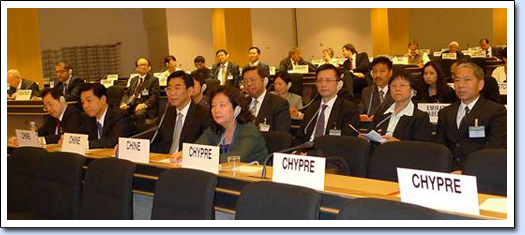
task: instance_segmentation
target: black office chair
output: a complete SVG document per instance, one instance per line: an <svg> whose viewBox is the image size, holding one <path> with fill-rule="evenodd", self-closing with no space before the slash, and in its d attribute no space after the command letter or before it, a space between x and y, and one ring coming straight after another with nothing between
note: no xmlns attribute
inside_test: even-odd
<svg viewBox="0 0 525 235"><path fill-rule="evenodd" d="M303 78L302 74L290 74L290 79L292 83L292 85L289 90L289 92L296 94L302 97L303 91L303 83L302 78Z"/></svg>
<svg viewBox="0 0 525 235"><path fill-rule="evenodd" d="M91 220L100 219L107 219L114 220L125 219L129 220L133 219L133 198L132 189L133 175L137 164L127 160L112 158L103 158L94 160L90 163L86 172L84 180L84 186L82 194L81 213L81 219L87 219Z"/></svg>
<svg viewBox="0 0 525 235"><path fill-rule="evenodd" d="M214 209L214 201L215 189L217 182L217 176L213 174L199 170L179 168L167 170L160 174L159 178L156 184L151 217L152 220L212 220L215 218Z"/></svg>
<svg viewBox="0 0 525 235"><path fill-rule="evenodd" d="M355 199L351 199L344 203L338 214L337 219L340 220L438 220L443 219L440 213L432 209L412 204L375 198L357 198Z"/></svg>
<svg viewBox="0 0 525 235"><path fill-rule="evenodd" d="M442 172L451 172L452 168L452 155L449 149L442 145L428 142L412 141L385 142L377 147L370 160L368 174L369 178L392 181L398 181L397 174L397 167Z"/></svg>
<svg viewBox="0 0 525 235"><path fill-rule="evenodd" d="M38 194L35 190L37 182L37 174L42 164L43 159L47 156L47 152L45 149L32 147L20 147L13 150L7 160L7 219L23 219L27 217L24 212L34 211L35 207L35 202Z"/></svg>
<svg viewBox="0 0 525 235"><path fill-rule="evenodd" d="M64 152L50 152L47 157L43 160L36 189L40 193L36 199L36 212L39 219L55 219L66 220L79 218L80 205L82 188L82 167L85 161L85 157L79 154Z"/></svg>
<svg viewBox="0 0 525 235"><path fill-rule="evenodd" d="M126 86L114 85L107 89L108 99L108 104L110 104L112 106L119 106L122 98L123 97Z"/></svg>
<svg viewBox="0 0 525 235"><path fill-rule="evenodd" d="M313 189L292 185L269 182L255 182L249 184L244 187L237 201L235 219L238 220L314 220L318 219L321 196Z"/></svg>
<svg viewBox="0 0 525 235"><path fill-rule="evenodd" d="M480 193L496 195L507 196L507 149L489 149L485 150L480 150L470 154L464 161L462 174L476 176L477 180L478 192Z"/></svg>
<svg viewBox="0 0 525 235"><path fill-rule="evenodd" d="M211 94L218 90L218 89L220 85L220 81L216 79L206 79L205 82L207 84L207 88L205 92L206 97L210 97Z"/></svg>
<svg viewBox="0 0 525 235"><path fill-rule="evenodd" d="M314 139L316 149L320 149L325 156L339 156L344 158L348 165L349 169L349 175L359 177L367 177L370 146L370 144L365 140L360 138L348 136L323 136Z"/></svg>
<svg viewBox="0 0 525 235"><path fill-rule="evenodd" d="M272 153L292 147L293 136L288 133L276 131L270 131L266 132L261 132L261 134L265 140L268 153Z"/></svg>

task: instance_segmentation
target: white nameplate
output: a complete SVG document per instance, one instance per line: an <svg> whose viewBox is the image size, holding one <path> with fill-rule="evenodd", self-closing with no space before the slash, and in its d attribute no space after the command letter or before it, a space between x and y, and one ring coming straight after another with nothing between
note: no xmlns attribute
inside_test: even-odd
<svg viewBox="0 0 525 235"><path fill-rule="evenodd" d="M17 96L15 100L26 101L31 99L31 96L32 90L20 90L17 92Z"/></svg>
<svg viewBox="0 0 525 235"><path fill-rule="evenodd" d="M312 60L311 63L315 65L318 65L323 64L323 60L321 59L315 59L317 60Z"/></svg>
<svg viewBox="0 0 525 235"><path fill-rule="evenodd" d="M38 137L37 132L32 131L28 130L15 130L17 138L19 145L20 146L39 147L38 142Z"/></svg>
<svg viewBox="0 0 525 235"><path fill-rule="evenodd" d="M131 79L140 75L137 73L134 73L130 74L130 75L128 79L127 87L131 86L130 85Z"/></svg>
<svg viewBox="0 0 525 235"><path fill-rule="evenodd" d="M485 58L486 56L486 52L482 50L480 51L471 52L471 57L474 58Z"/></svg>
<svg viewBox="0 0 525 235"><path fill-rule="evenodd" d="M7 90L10 90L10 86L11 87L9 83L7 83Z"/></svg>
<svg viewBox="0 0 525 235"><path fill-rule="evenodd" d="M436 124L438 121L438 113L441 109L450 105L449 103L419 103L418 105L418 109L429 114L430 120L431 123Z"/></svg>
<svg viewBox="0 0 525 235"><path fill-rule="evenodd" d="M270 66L269 69L270 76L271 74L272 76L276 74L275 72L276 68L272 66Z"/></svg>
<svg viewBox="0 0 525 235"><path fill-rule="evenodd" d="M440 57L442 53L443 52L439 52L437 51L433 53L434 57Z"/></svg>
<svg viewBox="0 0 525 235"><path fill-rule="evenodd" d="M197 144L183 143L183 147L182 167L185 168L190 168L194 169L201 170L215 174L219 174L219 164L220 150L218 146L201 145Z"/></svg>
<svg viewBox="0 0 525 235"><path fill-rule="evenodd" d="M447 85L453 89L455 89L454 84L455 83L447 83Z"/></svg>
<svg viewBox="0 0 525 235"><path fill-rule="evenodd" d="M79 154L84 155L88 146L88 136L89 135L81 134L64 133L63 141L62 144L61 151L66 152L78 153Z"/></svg>
<svg viewBox="0 0 525 235"><path fill-rule="evenodd" d="M393 61L393 64L397 64L406 65L408 64L408 57L395 57Z"/></svg>
<svg viewBox="0 0 525 235"><path fill-rule="evenodd" d="M159 80L159 86L166 86L167 84L167 76L166 78L163 74L165 73L159 72L158 73L154 73L154 76L158 78Z"/></svg>
<svg viewBox="0 0 525 235"><path fill-rule="evenodd" d="M500 83L498 84L499 88L500 95L507 95L507 83Z"/></svg>
<svg viewBox="0 0 525 235"><path fill-rule="evenodd" d="M119 158L129 160L133 162L142 163L149 163L150 147L150 140L146 139L124 138L119 138L118 156Z"/></svg>
<svg viewBox="0 0 525 235"><path fill-rule="evenodd" d="M419 52L422 54L428 54L426 55L430 54L430 49L419 49Z"/></svg>
<svg viewBox="0 0 525 235"><path fill-rule="evenodd" d="M106 78L108 80L118 80L118 76L120 75L117 74L108 74Z"/></svg>
<svg viewBox="0 0 525 235"><path fill-rule="evenodd" d="M479 215L479 208L477 188L476 177L472 176L452 174L402 168L397 168L398 178L401 197L401 201L441 210Z"/></svg>
<svg viewBox="0 0 525 235"><path fill-rule="evenodd" d="M324 190L325 174L325 168L326 160L325 158L286 154L278 153L274 153L274 160L272 181L276 182L289 184L312 188L318 190Z"/></svg>
<svg viewBox="0 0 525 235"><path fill-rule="evenodd" d="M107 88L108 88L114 85L114 81L116 80L105 79L101 79L103 80L100 80L100 83L106 87Z"/></svg>
<svg viewBox="0 0 525 235"><path fill-rule="evenodd" d="M298 65L293 67L293 73L303 74L307 74L308 72L308 65Z"/></svg>
<svg viewBox="0 0 525 235"><path fill-rule="evenodd" d="M50 88L54 88L55 81L54 83L54 81L50 81L49 86L50 84Z"/></svg>
<svg viewBox="0 0 525 235"><path fill-rule="evenodd" d="M442 53L442 59L456 60L457 58L457 54L455 53Z"/></svg>

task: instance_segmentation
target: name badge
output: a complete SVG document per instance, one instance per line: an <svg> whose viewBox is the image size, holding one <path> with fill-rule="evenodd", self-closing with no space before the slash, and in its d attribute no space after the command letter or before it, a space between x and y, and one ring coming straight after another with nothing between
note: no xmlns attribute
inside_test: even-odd
<svg viewBox="0 0 525 235"><path fill-rule="evenodd" d="M17 138L19 145L20 146L39 147L38 142L38 137L37 132L33 131L25 130L15 130Z"/></svg>
<svg viewBox="0 0 525 235"><path fill-rule="evenodd" d="M215 174L219 173L219 156L220 151L218 146L201 145L197 144L183 143L182 154L182 168L190 168L194 169L201 170Z"/></svg>
<svg viewBox="0 0 525 235"><path fill-rule="evenodd" d="M63 141L62 144L61 151L66 152L78 153L79 154L84 155L88 146L88 136L89 135L81 134L64 133Z"/></svg>
<svg viewBox="0 0 525 235"><path fill-rule="evenodd" d="M31 96L32 90L20 90L17 92L17 96L15 100L25 101L30 100Z"/></svg>
<svg viewBox="0 0 525 235"><path fill-rule="evenodd" d="M117 74L108 74L106 78L108 80L118 80L118 76L120 75Z"/></svg>
<svg viewBox="0 0 525 235"><path fill-rule="evenodd" d="M50 84L50 88L54 88L55 83L56 82L52 81L48 84Z"/></svg>
<svg viewBox="0 0 525 235"><path fill-rule="evenodd" d="M329 135L332 136L341 136L341 130L335 129L330 129L329 131Z"/></svg>
<svg viewBox="0 0 525 235"><path fill-rule="evenodd" d="M101 79L103 80L100 80L100 83L106 87L107 88L108 88L114 85L114 81L116 80L105 79Z"/></svg>
<svg viewBox="0 0 525 235"><path fill-rule="evenodd" d="M325 172L326 159L324 158L286 154L278 153L274 153L274 157L272 181L275 182L295 185L312 188L318 190L324 190Z"/></svg>
<svg viewBox="0 0 525 235"><path fill-rule="evenodd" d="M485 138L485 127L483 126L470 126L468 127L469 131L469 138Z"/></svg>
<svg viewBox="0 0 525 235"><path fill-rule="evenodd" d="M145 163L145 164L149 163L150 145L150 140L146 139L123 138L119 138L118 157L122 159L126 159L134 162L141 163Z"/></svg>
<svg viewBox="0 0 525 235"><path fill-rule="evenodd" d="M149 95L149 91L147 89L143 89L145 90L142 90L142 96L148 96Z"/></svg>
<svg viewBox="0 0 525 235"><path fill-rule="evenodd" d="M231 74L230 73L227 77L228 80L233 80L233 75Z"/></svg>
<svg viewBox="0 0 525 235"><path fill-rule="evenodd" d="M268 132L270 129L270 125L269 125L265 123L260 123L259 126L260 131L264 132Z"/></svg>

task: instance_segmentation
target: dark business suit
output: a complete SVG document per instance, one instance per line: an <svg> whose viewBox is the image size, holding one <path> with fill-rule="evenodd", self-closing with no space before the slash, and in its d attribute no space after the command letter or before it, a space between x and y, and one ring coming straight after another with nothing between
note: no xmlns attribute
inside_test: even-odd
<svg viewBox="0 0 525 235"><path fill-rule="evenodd" d="M267 75L265 76L269 76L270 74L270 70L269 65L266 64L260 61L259 61L256 67L258 67ZM249 62L245 67L250 66L251 66Z"/></svg>
<svg viewBox="0 0 525 235"><path fill-rule="evenodd" d="M97 123L96 117L89 117L85 114L82 120L82 127L80 132L84 134L88 134L89 144L89 149L106 148L113 148L118 142L119 137L128 137L135 134L135 126L129 114L117 107L109 107L105 115L103 129L101 138L99 140L98 135Z"/></svg>
<svg viewBox="0 0 525 235"><path fill-rule="evenodd" d="M455 93L454 89L447 85L445 85L443 93L441 98L437 96L439 95L429 96L428 88L425 86L423 86L418 89L416 97L413 99L421 103L453 103L457 101L458 101L458 99ZM424 78L419 78L422 79Z"/></svg>
<svg viewBox="0 0 525 235"><path fill-rule="evenodd" d="M288 132L291 126L291 119L289 109L289 104L287 100L283 98L273 94L267 92L260 106L258 114L255 121L255 125L258 126L266 120L266 124L270 125L270 131L277 131Z"/></svg>
<svg viewBox="0 0 525 235"><path fill-rule="evenodd" d="M498 83L496 79L489 75L484 76L484 87L480 92L481 95L485 98L493 101L499 103L501 103Z"/></svg>
<svg viewBox="0 0 525 235"><path fill-rule="evenodd" d="M411 117L405 115L400 118L395 128L392 136L400 140L425 141L432 141L432 133L431 135L432 127L429 117L428 113L422 111L417 108L417 104L414 104L414 109ZM373 120L369 127L368 131L374 130L380 134L385 135L387 131L390 119L386 119L391 115L391 113L383 114L390 106L377 110L374 116Z"/></svg>
<svg viewBox="0 0 525 235"><path fill-rule="evenodd" d="M456 58L459 59L465 55L461 52L459 51L457 51L456 54L457 55ZM451 53L450 50L445 50L447 51L443 51L441 55L441 57L442 59L442 55L445 53Z"/></svg>
<svg viewBox="0 0 525 235"><path fill-rule="evenodd" d="M380 103L379 93L377 84L372 86L370 86L363 89L362 94L361 100L359 104L359 111L361 114L365 114L369 116L373 115L378 109L378 107L384 107L386 106L387 108L392 104L394 103L393 99L391 98L389 90L388 91L385 95L382 103Z"/></svg>
<svg viewBox="0 0 525 235"><path fill-rule="evenodd" d="M130 114L134 112L136 105L143 103L147 105L145 118L154 118L158 116L159 106L160 87L158 78L148 73L144 78L143 83L138 92L138 96L131 100L133 94L135 94L139 80L139 76L131 77L130 85L121 100L121 104L127 104Z"/></svg>
<svg viewBox="0 0 525 235"><path fill-rule="evenodd" d="M40 95L39 91L39 87L38 83L32 81L24 78L22 78L21 81L20 90L32 90L31 95L31 97L38 96ZM8 93L10 96L17 92L17 87L10 86Z"/></svg>
<svg viewBox="0 0 525 235"><path fill-rule="evenodd" d="M368 54L365 52L360 53L356 54L356 65L353 69L352 67L352 71L365 74L365 75L370 72L370 63ZM350 70L350 60L348 59L344 61L343 66L344 70L346 71Z"/></svg>
<svg viewBox="0 0 525 235"><path fill-rule="evenodd" d="M285 57L280 63L279 67L279 71L284 71L293 70L293 65L290 57ZM310 72L315 72L317 68L316 67L316 66L311 63L307 61L302 58L300 58L298 62L298 65L308 65L309 71Z"/></svg>
<svg viewBox="0 0 525 235"><path fill-rule="evenodd" d="M348 136L357 136L357 133L347 124L351 124L356 128L359 122L359 113L355 104L338 96L335 101L330 113L324 135L329 135L331 129L341 130L341 135ZM303 119L294 141L295 144L303 143L309 141L317 122L319 109L321 104L321 100L317 100L306 108Z"/></svg>
<svg viewBox="0 0 525 235"><path fill-rule="evenodd" d="M194 143L202 134L209 124L210 118L208 110L204 107L190 101L190 106L186 115L179 140L179 151L182 151L182 143ZM170 106L167 111L165 116L160 124L156 135L152 141L150 147L150 152L163 153L169 153L172 144L174 131L177 118L177 111L175 107Z"/></svg>
<svg viewBox="0 0 525 235"><path fill-rule="evenodd" d="M63 92L64 96L66 99L66 101L80 101L80 91L81 87L84 83L84 80L80 78L76 78L72 77L69 82L66 89L65 93ZM64 84L63 82L59 82L55 87L60 90L64 91Z"/></svg>
<svg viewBox="0 0 525 235"><path fill-rule="evenodd" d="M213 79L213 75L211 69L204 67L205 68L197 69L191 72L192 76L196 73L200 73L202 77L202 79L206 80L207 79Z"/></svg>
<svg viewBox="0 0 525 235"><path fill-rule="evenodd" d="M81 129L82 121L81 123L82 118L82 114L80 110L69 104L66 109L62 118L61 127L63 133L78 133ZM38 136L45 137L46 144L51 144L58 143L61 134L60 131L56 132L57 127L58 119L53 117L50 115L46 115L43 125L38 129Z"/></svg>
<svg viewBox="0 0 525 235"><path fill-rule="evenodd" d="M460 101L454 103L440 110L438 116L438 124L437 128L436 141L448 147L454 155L455 159L459 161L460 167L468 155L473 152L482 149L506 149L507 145L507 115L506 108L502 105L486 99L481 96L468 115L462 121L458 130L456 120ZM474 126L475 119L478 119L478 126L485 126L485 138L469 138L469 126Z"/></svg>
<svg viewBox="0 0 525 235"><path fill-rule="evenodd" d="M238 87L240 84L241 77L240 76L239 66L229 61L226 67L226 84L229 85L233 85ZM215 79L219 80L219 82L223 79L219 77L219 73L221 69L221 65L219 64L214 64L211 70L212 76ZM228 78L231 74L232 78L232 80L228 79Z"/></svg>

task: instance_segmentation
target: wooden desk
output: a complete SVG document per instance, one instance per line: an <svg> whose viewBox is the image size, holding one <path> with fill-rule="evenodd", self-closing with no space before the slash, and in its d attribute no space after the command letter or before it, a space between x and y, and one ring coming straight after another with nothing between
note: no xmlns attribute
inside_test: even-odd
<svg viewBox="0 0 525 235"><path fill-rule="evenodd" d="M49 114L43 110L43 105L42 101L23 101L7 100L7 135L8 137L16 135L15 129L20 129L29 130L29 122L34 121L37 127L39 127L43 124L45 115Z"/></svg>
<svg viewBox="0 0 525 235"><path fill-rule="evenodd" d="M325 190L319 191L322 197L322 201L320 211L320 219L335 219L340 207L346 200L350 198L371 197L389 200L399 201L399 188L398 183L371 179L331 174L326 173L325 182ZM243 187L249 183L263 180L270 181L272 174L272 168L268 166L267 173L267 179L261 179L261 171L254 173L244 173L228 171L220 171L218 175L218 181L216 189L215 202L215 209L222 212L234 214L237 199ZM176 168L181 166L177 164L159 163L169 155L152 153L150 156L150 164L137 163L137 167L133 184L134 193L153 197L156 182L160 173L167 169ZM490 211L480 210L480 216L444 211L440 211L446 219L506 219L508 215ZM85 170L93 159L110 157L114 157L113 149L100 149L98 150L92 150L86 153L86 163ZM479 200L480 204L489 198L505 198L497 196L483 194L479 194ZM47 151L58 151L58 145L46 145ZM11 151L14 146L10 146Z"/></svg>

